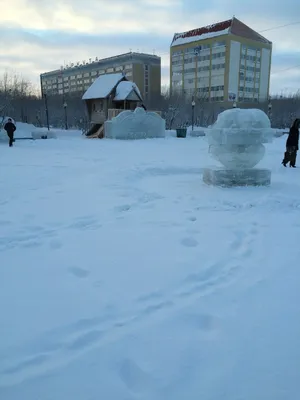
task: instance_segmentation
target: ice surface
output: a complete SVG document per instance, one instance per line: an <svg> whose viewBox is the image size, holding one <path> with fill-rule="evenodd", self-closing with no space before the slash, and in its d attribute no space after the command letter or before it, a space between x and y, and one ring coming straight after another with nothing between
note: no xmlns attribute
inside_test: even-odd
<svg viewBox="0 0 300 400"><path fill-rule="evenodd" d="M270 121L268 117L263 111L256 109L229 109L219 114L216 122L206 130L207 139L209 144L209 150L213 157L223 164L227 169L244 168L248 169L253 167L261 161L265 154L265 148L263 143L267 143L273 140L274 133L270 126Z"/></svg>
<svg viewBox="0 0 300 400"><path fill-rule="evenodd" d="M116 101L121 101L127 99L127 98L134 89L135 94L136 93L140 100L142 100L142 97L140 92L137 86L134 82L128 81L121 81L118 85L116 89L116 95L114 99Z"/></svg>
<svg viewBox="0 0 300 400"><path fill-rule="evenodd" d="M219 114L215 123L209 127L206 131L209 143L210 144L244 145L267 143L273 140L274 134L273 129L271 129L270 121L267 115L262 111L258 109L244 109L237 108L226 110Z"/></svg>
<svg viewBox="0 0 300 400"><path fill-rule="evenodd" d="M165 120L161 116L154 112L146 112L142 107L137 107L133 112L128 110L121 113L110 121L105 121L105 137L115 139L136 139L159 138L163 138L165 135Z"/></svg>
<svg viewBox="0 0 300 400"><path fill-rule="evenodd" d="M201 172L210 162L205 138L188 138L184 140L173 138L135 141L87 140L80 133L68 136L63 130L55 140L17 141L14 148L1 144L0 172L0 400L94 400L98 399L121 400L228 400L293 400L299 397L300 322L299 315L300 290L299 249L300 169L283 168L280 164L285 147L285 136L269 143L261 167L272 170L272 185L267 188L210 188L201 181Z"/></svg>
<svg viewBox="0 0 300 400"><path fill-rule="evenodd" d="M124 79L124 75L121 73L113 73L115 74L110 74L100 75L87 90L84 94L82 98L84 100L94 99L105 98L109 95L113 88L123 79Z"/></svg>
<svg viewBox="0 0 300 400"><path fill-rule="evenodd" d="M266 186L270 185L271 181L271 171L267 169L259 169L255 168L249 169L238 169L210 168L206 168L203 172L203 180L205 183L223 187L246 186Z"/></svg>

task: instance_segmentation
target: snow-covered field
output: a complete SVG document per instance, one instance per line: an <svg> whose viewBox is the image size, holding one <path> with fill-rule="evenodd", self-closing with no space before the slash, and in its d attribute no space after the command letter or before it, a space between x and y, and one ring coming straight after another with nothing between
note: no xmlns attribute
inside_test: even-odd
<svg viewBox="0 0 300 400"><path fill-rule="evenodd" d="M300 367L300 169L282 168L281 164L286 138L279 138L267 146L267 155L259 165L272 168L272 186L267 188L238 188L224 189L206 186L202 181L201 169L215 162L210 159L205 138L173 138L136 141L89 140L77 135L61 135L55 140L18 141L13 148L0 143L0 400L200 400L294 400L299 398Z"/></svg>

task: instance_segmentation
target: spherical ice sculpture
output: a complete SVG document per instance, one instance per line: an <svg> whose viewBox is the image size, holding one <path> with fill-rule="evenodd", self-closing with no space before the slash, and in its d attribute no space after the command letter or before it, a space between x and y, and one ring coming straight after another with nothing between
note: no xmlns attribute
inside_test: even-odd
<svg viewBox="0 0 300 400"><path fill-rule="evenodd" d="M260 169L254 168L262 159L265 154L265 148L264 143L268 143L272 141L273 135L269 118L263 111L256 109L244 109L234 108L220 113L215 124L206 130L206 134L209 145L209 151L213 157L223 165L223 168L206 168L203 173L203 179L207 184L211 184L219 186L226 186L269 185L271 180L271 171L266 169Z"/></svg>

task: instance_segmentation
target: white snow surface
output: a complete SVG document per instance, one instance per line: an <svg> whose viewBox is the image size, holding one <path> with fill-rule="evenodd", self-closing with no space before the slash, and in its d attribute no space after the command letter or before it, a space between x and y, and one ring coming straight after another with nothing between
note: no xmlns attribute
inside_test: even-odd
<svg viewBox="0 0 300 400"><path fill-rule="evenodd" d="M110 74L100 75L92 84L87 90L84 94L82 98L83 100L98 99L105 98L109 95L112 90L124 77L125 76L121 73L114 73Z"/></svg>
<svg viewBox="0 0 300 400"><path fill-rule="evenodd" d="M283 168L280 164L285 147L285 137L279 138L266 145L267 153L260 166L272 169L271 187L224 189L206 186L202 181L201 171L211 163L205 138L169 138L136 141L88 140L80 136L63 134L52 140L18 141L13 148L1 144L0 173L0 398L4 400L94 400L98 399L123 400L242 400L283 400L299 398L300 322L299 314L300 294L299 243L300 223L300 169Z"/></svg>
<svg viewBox="0 0 300 400"><path fill-rule="evenodd" d="M116 89L116 95L114 99L115 101L119 101L126 100L130 93L134 90L140 99L141 101L142 99L142 97L140 92L137 86L134 82L128 81L121 81L118 85Z"/></svg>
<svg viewBox="0 0 300 400"><path fill-rule="evenodd" d="M172 47L189 43L195 42L201 40L208 39L219 36L228 34L230 29L230 28L214 32L210 32L204 33L200 35L191 36L183 37L185 33L178 34L178 36L174 38L173 43L172 41L171 47Z"/></svg>

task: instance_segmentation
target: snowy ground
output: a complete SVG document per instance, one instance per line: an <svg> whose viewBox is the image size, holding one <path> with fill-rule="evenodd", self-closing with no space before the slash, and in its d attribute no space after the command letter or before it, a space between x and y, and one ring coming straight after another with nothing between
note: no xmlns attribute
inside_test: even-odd
<svg viewBox="0 0 300 400"><path fill-rule="evenodd" d="M0 143L0 398L4 400L106 400L267 400L296 400L299 396L300 368L300 270L299 266L300 200L300 170L280 166L286 138L279 138L267 146L267 155L261 165L272 169L272 185L268 188L243 188L223 189L204 186L200 169L215 162L209 158L205 138L178 139L174 138L136 141L87 140L79 136L62 136L55 140L17 141L13 149Z"/></svg>

